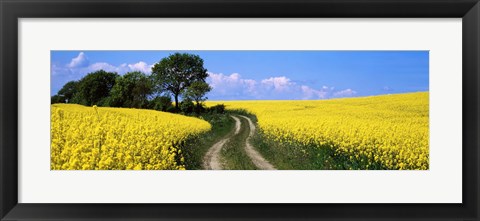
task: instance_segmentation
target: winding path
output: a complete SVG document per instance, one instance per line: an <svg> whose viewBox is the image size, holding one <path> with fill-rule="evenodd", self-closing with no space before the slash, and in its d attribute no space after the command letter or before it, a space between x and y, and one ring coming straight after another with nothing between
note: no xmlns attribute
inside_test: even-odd
<svg viewBox="0 0 480 221"><path fill-rule="evenodd" d="M250 131L249 135L246 140L246 144L245 147L247 155L248 155L256 167L262 170L275 170L275 167L262 157L260 153L254 149L254 148L250 143L250 141L252 137L255 133L256 128L251 119L245 116L240 115L240 117L244 118L248 121L250 129Z"/></svg>
<svg viewBox="0 0 480 221"><path fill-rule="evenodd" d="M212 146L207 152L203 160L203 167L208 170L220 170L223 168L221 164L220 157L220 152L224 144L233 136L237 135L240 131L241 123L239 119L237 117L231 116L235 121L235 131L233 135L227 135L229 136L223 138Z"/></svg>
<svg viewBox="0 0 480 221"><path fill-rule="evenodd" d="M220 158L220 152L223 146L234 136L238 135L241 128L243 126L239 118L234 116L230 116L235 120L235 128L233 134L231 133L217 142L209 149L204 157L203 162L203 167L208 170L219 170L223 169L223 167ZM255 133L255 126L249 117L240 115L240 117L245 118L248 122L248 126L250 130L249 136L245 139L245 149L248 156L252 161L255 166L259 169L264 170L275 170L275 167L262 157L260 153L254 149L250 142L252 137Z"/></svg>

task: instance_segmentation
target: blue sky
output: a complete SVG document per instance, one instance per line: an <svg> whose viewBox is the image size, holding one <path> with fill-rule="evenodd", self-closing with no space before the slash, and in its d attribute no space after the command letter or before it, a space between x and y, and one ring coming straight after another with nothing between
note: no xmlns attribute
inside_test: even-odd
<svg viewBox="0 0 480 221"><path fill-rule="evenodd" d="M122 74L131 71L140 71L150 74L151 68L155 63L175 52L185 52L199 55L204 61L204 66L210 74L206 81L214 88L208 95L209 100L275 100L279 99L290 100L309 100L365 96L385 94L425 91L429 91L429 51L51 51L51 95L56 94L66 82L79 79L91 72L102 69L106 71L112 71Z"/></svg>

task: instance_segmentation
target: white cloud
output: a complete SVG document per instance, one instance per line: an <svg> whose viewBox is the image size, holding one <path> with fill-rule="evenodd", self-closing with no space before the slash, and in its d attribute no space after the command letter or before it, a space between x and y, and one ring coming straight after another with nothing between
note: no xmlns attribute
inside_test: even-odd
<svg viewBox="0 0 480 221"><path fill-rule="evenodd" d="M84 52L80 52L78 56L72 59L69 64L65 65L69 68L80 68L85 67L89 65L89 61L87 57Z"/></svg>
<svg viewBox="0 0 480 221"><path fill-rule="evenodd" d="M230 97L253 96L257 93L255 89L257 85L257 81L250 79L242 79L239 73L235 73L228 75L211 73L209 72L209 76L207 80L215 92L220 95Z"/></svg>
<svg viewBox="0 0 480 221"><path fill-rule="evenodd" d="M142 61L139 62L131 64L127 64L125 63L118 66L115 66L105 62L98 62L90 65L85 71L91 72L95 71L102 70L109 72L116 72L121 75L132 71L138 71L142 72L146 74L150 74L151 72L151 67L153 67L153 65L149 65L146 63Z"/></svg>
<svg viewBox="0 0 480 221"><path fill-rule="evenodd" d="M304 85L301 86L301 87L303 94L303 95L302 99L306 100L311 99L324 99L328 98L331 93L334 89L335 88L331 87L323 86L321 89L317 90L316 90Z"/></svg>
<svg viewBox="0 0 480 221"><path fill-rule="evenodd" d="M295 82L285 76L274 76L259 80L249 79L244 78L238 73L234 73L227 75L220 73L210 73L206 81L211 85L213 89L208 95L210 99L242 100L249 99L302 99L306 100L325 99L336 97L345 97L354 96L357 92L351 89L347 89L338 91L333 87L323 86L320 88L315 88ZM154 64L150 65L143 61L129 64L125 63L116 66L106 62L96 62L91 64L85 53L81 52L78 56L72 59L71 62L65 65L51 64L51 74L63 79L57 83L64 83L71 80L77 80L89 73L101 70L109 72L115 72L121 75L131 71L140 71L149 75ZM55 88L61 87L56 84Z"/></svg>
<svg viewBox="0 0 480 221"><path fill-rule="evenodd" d="M138 61L140 62L130 64L124 63L117 66L111 64L106 62L98 62L91 64L87 56L84 52L80 52L77 57L73 58L69 63L64 66L60 66L53 64L51 67L51 75L58 75L60 74L65 75L69 74L78 75L84 75L91 72L102 70L109 72L116 72L119 74L123 74L132 71L138 71L142 72L146 74L150 74L153 64L150 65L143 61Z"/></svg>
<svg viewBox="0 0 480 221"><path fill-rule="evenodd" d="M318 89L312 88L308 86L299 84L284 76L272 77L257 81L252 79L244 79L240 74L234 73L229 75L210 73L207 81L213 88L209 95L210 99L292 99L302 99L306 100L315 99L326 99L334 97L344 97L353 96L357 93L351 89L349 89L338 91L333 87L323 86Z"/></svg>
<svg viewBox="0 0 480 221"><path fill-rule="evenodd" d="M63 66L62 66L55 64L51 64L51 75L54 76L61 75L65 75L71 73L70 69Z"/></svg>
<svg viewBox="0 0 480 221"><path fill-rule="evenodd" d="M95 72L93 71L103 70L109 72L115 72L121 75L122 75L128 72L134 71L138 71L142 72L146 74L150 74L151 72L151 67L153 67L153 65L149 65L146 63L142 61L139 62L131 64L124 63L117 66L104 62L98 62L90 65L86 68L80 71L85 73Z"/></svg>
<svg viewBox="0 0 480 221"><path fill-rule="evenodd" d="M134 64L128 64L129 69L132 71L138 71L148 74L152 73L151 72L151 70L153 66L153 63L152 65L148 65L148 64L142 61L139 62Z"/></svg>
<svg viewBox="0 0 480 221"><path fill-rule="evenodd" d="M286 91L290 89L290 87L295 85L290 79L285 77L286 76L282 76L280 77L271 77L267 79L262 80L261 83L265 85L267 87L274 87L272 88L276 91L282 92L280 91Z"/></svg>
<svg viewBox="0 0 480 221"><path fill-rule="evenodd" d="M100 62L92 64L87 68L88 70L86 71L94 71L103 70L109 72L118 72L118 67L117 67L105 62Z"/></svg>
<svg viewBox="0 0 480 221"><path fill-rule="evenodd" d="M350 89L347 89L335 92L333 95L333 97L349 97L353 96L358 93L357 92L349 88Z"/></svg>
<svg viewBox="0 0 480 221"><path fill-rule="evenodd" d="M149 65L142 61L136 63L130 64L125 63L117 66L110 64L106 62L97 62L83 67L78 63L74 62L80 62L81 59L74 59L68 64L64 64L60 65L53 63L51 65L51 76L57 80L52 81L51 94L55 94L66 82L74 80L78 80L85 76L86 74L101 70L109 72L115 72L121 75L131 71L140 71L146 74L150 74L152 65ZM77 58L81 58L86 56L84 54L76 57Z"/></svg>

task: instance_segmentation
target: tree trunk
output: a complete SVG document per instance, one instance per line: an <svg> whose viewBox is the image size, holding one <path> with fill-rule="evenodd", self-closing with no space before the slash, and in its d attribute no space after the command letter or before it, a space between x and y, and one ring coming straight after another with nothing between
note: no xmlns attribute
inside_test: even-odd
<svg viewBox="0 0 480 221"><path fill-rule="evenodd" d="M196 107L195 105L196 111L194 111L198 114L200 114L200 105L199 101L196 101Z"/></svg>
<svg viewBox="0 0 480 221"><path fill-rule="evenodd" d="M179 109L178 94L175 94L174 96L175 100L175 104L176 110L180 110Z"/></svg>

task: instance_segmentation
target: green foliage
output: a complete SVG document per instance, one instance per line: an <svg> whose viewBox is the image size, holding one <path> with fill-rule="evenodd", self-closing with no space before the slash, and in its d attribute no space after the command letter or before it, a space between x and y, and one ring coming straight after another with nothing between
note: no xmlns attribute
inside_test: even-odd
<svg viewBox="0 0 480 221"><path fill-rule="evenodd" d="M178 98L194 81L204 81L208 75L207 70L203 67L204 63L202 59L197 55L185 53L175 53L162 59L153 66L151 76L155 86L155 90L160 93L165 92L169 92L174 96L175 102L175 106L178 110L179 106Z"/></svg>
<svg viewBox="0 0 480 221"><path fill-rule="evenodd" d="M151 102L151 103L150 107L155 110L163 111L167 111L171 112L174 108L173 109L172 101L170 96L156 96Z"/></svg>
<svg viewBox="0 0 480 221"><path fill-rule="evenodd" d="M149 78L144 74L140 72L130 72L116 78L115 83L110 92L110 97L108 101L109 106L118 107L147 108L149 104L147 98L151 94L153 90L152 84Z"/></svg>
<svg viewBox="0 0 480 221"><path fill-rule="evenodd" d="M51 104L60 103L65 103L65 100L62 96L56 95L52 96L51 97Z"/></svg>
<svg viewBox="0 0 480 221"><path fill-rule="evenodd" d="M104 97L102 98L98 101L96 105L99 106L109 106L110 102L110 97Z"/></svg>
<svg viewBox="0 0 480 221"><path fill-rule="evenodd" d="M76 93L73 97L71 102L69 103L72 103L86 105L87 102L84 98L80 93Z"/></svg>
<svg viewBox="0 0 480 221"><path fill-rule="evenodd" d="M248 121L246 119L239 117L239 119L244 126L241 126L238 134L234 134L232 129L230 134L228 142L226 142L221 150L221 155L223 160L224 160L223 164L223 168L227 170L254 170L258 168L253 164L252 159L248 156L246 152L245 147L247 141L246 140L249 135L250 131L250 127L245 125L248 125Z"/></svg>
<svg viewBox="0 0 480 221"><path fill-rule="evenodd" d="M189 99L184 99L180 104L180 110L185 114L192 114L194 112L195 108L195 106L193 102Z"/></svg>
<svg viewBox="0 0 480 221"><path fill-rule="evenodd" d="M210 147L231 132L234 128L234 120L230 117L226 115L222 114L214 114L204 113L198 117L208 122L212 125L212 130L208 132L185 143L186 145L182 146L181 148L183 155L185 159L186 170L195 169L203 169L202 166L203 158Z"/></svg>
<svg viewBox="0 0 480 221"><path fill-rule="evenodd" d="M126 73L125 75L121 76L116 73L108 72L101 70L89 74L77 81L71 81L64 85L60 91L55 95L51 97L51 103L75 103L89 106L93 105L119 107L152 109L171 112L182 112L188 114L195 112L197 115L206 111L201 103L208 98L204 96L212 89L205 81L207 76L207 69L203 68L204 62L198 55L184 53L174 53L167 57L160 60L152 69L152 74L148 76L138 71ZM172 101L170 95L174 96L175 106L172 105ZM182 96L184 102L180 105L179 96ZM167 96L160 94L169 94ZM224 111L216 111L220 113Z"/></svg>
<svg viewBox="0 0 480 221"><path fill-rule="evenodd" d="M223 104L218 104L214 106L208 108L208 112L210 113L217 114L224 114L225 112L225 105Z"/></svg>
<svg viewBox="0 0 480 221"><path fill-rule="evenodd" d="M64 101L60 103L72 103L72 99L74 96L78 91L79 87L79 83L76 81L72 81L68 82L59 90L57 94L58 96L63 98Z"/></svg>
<svg viewBox="0 0 480 221"><path fill-rule="evenodd" d="M196 102L196 110L198 114L201 110L202 107L200 103L204 101L208 98L204 96L212 89L208 84L208 83L201 81L195 81L188 87L186 89L183 97L190 99Z"/></svg>
<svg viewBox="0 0 480 221"><path fill-rule="evenodd" d="M106 101L110 93L110 91L113 87L115 83L115 79L119 76L117 73L107 72L103 70L100 70L95 72L88 74L84 77L78 82L78 92L74 94L72 99L72 103L77 103L89 106L94 105L104 106L108 102Z"/></svg>

